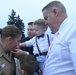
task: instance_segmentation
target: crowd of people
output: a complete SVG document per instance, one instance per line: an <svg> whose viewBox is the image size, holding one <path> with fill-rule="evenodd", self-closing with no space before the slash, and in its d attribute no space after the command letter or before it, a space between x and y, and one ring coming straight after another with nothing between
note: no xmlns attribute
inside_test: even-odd
<svg viewBox="0 0 76 75"><path fill-rule="evenodd" d="M22 75L76 75L76 58L75 60L76 52L76 48L75 44L76 38L75 31L76 33L76 23L73 21L68 17L66 9L64 5L59 1L52 1L44 7L43 7L42 11L44 19L39 18L33 22L29 22L28 25L28 37L24 38L22 42L20 42L22 35L20 31L16 26L12 25L8 25L6 26L2 29L0 29L0 75L16 75L16 65L14 57L18 59L19 61L19 73ZM47 34L46 31L48 27L49 27L51 31L50 35Z"/></svg>

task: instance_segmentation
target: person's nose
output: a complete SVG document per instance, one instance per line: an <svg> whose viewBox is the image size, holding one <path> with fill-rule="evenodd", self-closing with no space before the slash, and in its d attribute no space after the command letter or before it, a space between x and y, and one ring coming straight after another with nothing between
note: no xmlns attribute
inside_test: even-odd
<svg viewBox="0 0 76 75"><path fill-rule="evenodd" d="M49 25L48 24L45 20L45 25Z"/></svg>

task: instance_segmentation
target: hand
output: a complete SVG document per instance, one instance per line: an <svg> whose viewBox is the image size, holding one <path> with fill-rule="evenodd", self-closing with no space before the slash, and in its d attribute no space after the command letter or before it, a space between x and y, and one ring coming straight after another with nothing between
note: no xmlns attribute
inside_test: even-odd
<svg viewBox="0 0 76 75"><path fill-rule="evenodd" d="M22 73L21 67L19 62L18 68L17 66L18 70L18 71L21 75Z"/></svg>
<svg viewBox="0 0 76 75"><path fill-rule="evenodd" d="M24 69L23 71L19 65L18 68L18 72L22 75L24 75Z"/></svg>
<svg viewBox="0 0 76 75"><path fill-rule="evenodd" d="M16 49L12 51L13 55L17 58L18 58L22 55L26 53L22 50L20 49Z"/></svg>
<svg viewBox="0 0 76 75"><path fill-rule="evenodd" d="M38 71L39 75L43 75L41 70L39 68Z"/></svg>
<svg viewBox="0 0 76 75"><path fill-rule="evenodd" d="M21 43L20 42L19 47L26 47L25 42Z"/></svg>

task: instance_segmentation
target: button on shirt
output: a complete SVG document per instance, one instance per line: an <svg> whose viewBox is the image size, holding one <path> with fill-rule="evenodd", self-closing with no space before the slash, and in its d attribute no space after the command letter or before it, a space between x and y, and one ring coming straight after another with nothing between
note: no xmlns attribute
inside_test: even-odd
<svg viewBox="0 0 76 75"><path fill-rule="evenodd" d="M49 56L46 60L44 66L45 64L44 68L43 75L76 75L76 23L74 22L73 22L67 18L67 20L66 18L60 26L59 31L58 29L59 34L57 38L56 39L56 40L53 45L49 52L50 52L49 55Z"/></svg>

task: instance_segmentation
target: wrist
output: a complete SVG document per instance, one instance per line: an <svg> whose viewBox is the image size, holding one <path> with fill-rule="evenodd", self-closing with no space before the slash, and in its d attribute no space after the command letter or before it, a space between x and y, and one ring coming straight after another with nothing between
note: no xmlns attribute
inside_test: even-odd
<svg viewBox="0 0 76 75"><path fill-rule="evenodd" d="M25 51L24 50L24 54L30 55L29 54L29 52Z"/></svg>

